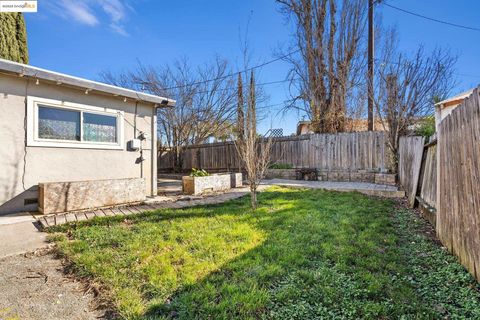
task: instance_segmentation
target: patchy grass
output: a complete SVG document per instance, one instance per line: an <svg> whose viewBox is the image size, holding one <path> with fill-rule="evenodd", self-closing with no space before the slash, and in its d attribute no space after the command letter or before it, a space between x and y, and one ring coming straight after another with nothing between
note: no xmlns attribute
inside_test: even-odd
<svg viewBox="0 0 480 320"><path fill-rule="evenodd" d="M68 258L78 274L99 281L104 285L113 304L122 317L130 319L148 318L215 319L311 319L315 318L338 319L373 318L387 319L480 318L480 289L470 275L444 250L419 232L425 224L408 210L395 207L395 202L370 198L356 193L340 193L318 190L306 190L275 187L260 194L261 206L255 211L249 210L249 199L245 198L214 206L158 211L136 216L103 218L72 225L60 226L54 230L62 233L54 236L60 252Z"/></svg>

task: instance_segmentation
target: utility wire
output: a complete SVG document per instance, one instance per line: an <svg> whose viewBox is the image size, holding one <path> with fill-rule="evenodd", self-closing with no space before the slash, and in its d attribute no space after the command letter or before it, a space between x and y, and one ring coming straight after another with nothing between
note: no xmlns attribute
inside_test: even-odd
<svg viewBox="0 0 480 320"><path fill-rule="evenodd" d="M391 5L384 2L381 2L383 5L402 12L418 17L432 21L443 24L459 28L480 32L480 28L472 27L446 21L433 18L420 14L410 11Z"/></svg>
<svg viewBox="0 0 480 320"><path fill-rule="evenodd" d="M401 66L407 66L407 64L403 64L399 62L383 60L376 58L375 57L375 61L378 63L383 64L391 64ZM480 78L480 75L467 74L463 73L458 73L454 72L451 74L459 76L466 77Z"/></svg>
<svg viewBox="0 0 480 320"><path fill-rule="evenodd" d="M290 79L278 80L269 82L257 83L255 85L256 87L282 83L294 81L298 80L300 78L292 78L294 79ZM221 88L219 89L213 90L195 91L196 94L208 93L212 92L223 91L235 90L237 88Z"/></svg>
<svg viewBox="0 0 480 320"><path fill-rule="evenodd" d="M226 79L227 78L238 75L238 74L247 72L260 68L264 67L267 65L274 63L283 59L300 51L300 49L299 49L292 51L282 56L265 62L255 66L238 71L219 77L202 81L193 82L185 85L175 86L166 88L162 88L162 90L169 90L176 89L199 84L203 84L218 80Z"/></svg>

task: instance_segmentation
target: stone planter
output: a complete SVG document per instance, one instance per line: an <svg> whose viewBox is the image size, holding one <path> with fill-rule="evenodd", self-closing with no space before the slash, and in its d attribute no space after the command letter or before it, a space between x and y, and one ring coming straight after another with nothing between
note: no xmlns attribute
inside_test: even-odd
<svg viewBox="0 0 480 320"><path fill-rule="evenodd" d="M198 195L210 192L224 191L233 188L242 186L242 173L226 173L222 174L214 174L207 176L199 177L183 176L182 179L183 193L191 195Z"/></svg>

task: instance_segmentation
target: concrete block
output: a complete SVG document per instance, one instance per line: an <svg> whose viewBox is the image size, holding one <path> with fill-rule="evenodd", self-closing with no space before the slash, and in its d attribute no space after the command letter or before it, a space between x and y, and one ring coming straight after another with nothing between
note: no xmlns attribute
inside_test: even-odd
<svg viewBox="0 0 480 320"><path fill-rule="evenodd" d="M295 180L296 178L296 169L267 169L266 172L266 178L269 179L284 179Z"/></svg>
<svg viewBox="0 0 480 320"><path fill-rule="evenodd" d="M243 185L243 174L241 173L232 173L230 174L231 180L231 188L235 188L242 187Z"/></svg>
<svg viewBox="0 0 480 320"><path fill-rule="evenodd" d="M350 172L346 171L339 171L337 177L338 181L350 181Z"/></svg>
<svg viewBox="0 0 480 320"><path fill-rule="evenodd" d="M394 174L380 173L376 173L375 176L375 182L376 184L391 185L396 185L396 175Z"/></svg>
<svg viewBox="0 0 480 320"><path fill-rule="evenodd" d="M56 213L96 208L143 201L147 198L145 193L146 187L144 178L128 178L126 179L94 180L87 181L65 182L52 182L39 184L39 211L45 214Z"/></svg>

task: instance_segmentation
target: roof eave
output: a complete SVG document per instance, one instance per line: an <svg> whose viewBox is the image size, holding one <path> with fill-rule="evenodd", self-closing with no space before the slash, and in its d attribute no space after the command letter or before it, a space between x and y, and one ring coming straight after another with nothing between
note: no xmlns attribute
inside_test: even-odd
<svg viewBox="0 0 480 320"><path fill-rule="evenodd" d="M10 61L4 59L0 59L0 71L21 77L43 80L60 85L64 85L95 93L111 94L112 96L135 100L154 105L156 107L171 107L175 106L176 101L171 99L166 98L115 86L99 82L89 80L55 72Z"/></svg>

